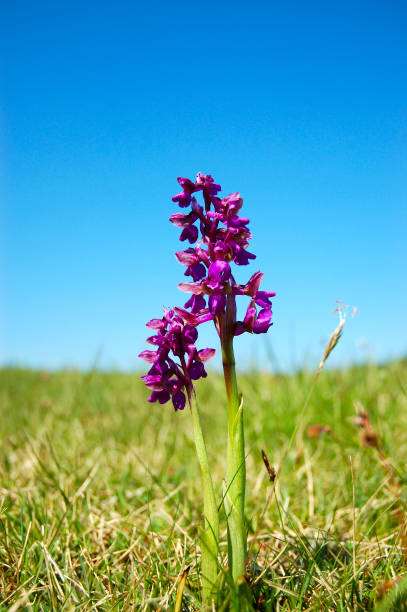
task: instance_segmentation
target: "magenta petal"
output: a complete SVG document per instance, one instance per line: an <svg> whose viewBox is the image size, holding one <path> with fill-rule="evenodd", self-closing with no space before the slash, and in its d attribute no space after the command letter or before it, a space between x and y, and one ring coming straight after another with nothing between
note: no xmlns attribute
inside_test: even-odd
<svg viewBox="0 0 407 612"><path fill-rule="evenodd" d="M185 308L190 308L192 313L196 314L205 308L206 308L206 304L205 299L202 295L192 295L189 299L184 305Z"/></svg>
<svg viewBox="0 0 407 612"><path fill-rule="evenodd" d="M191 276L195 282L203 279L206 275L206 270L205 266L201 263L196 263L188 267L184 274L186 276Z"/></svg>
<svg viewBox="0 0 407 612"><path fill-rule="evenodd" d="M275 296L275 292L258 291L255 296L255 302L262 308L266 308L271 307L271 303L270 298Z"/></svg>
<svg viewBox="0 0 407 612"><path fill-rule="evenodd" d="M243 218L236 215L232 215L228 217L227 221L227 225L230 227L238 229L239 228L243 227L249 223L251 221L247 218Z"/></svg>
<svg viewBox="0 0 407 612"><path fill-rule="evenodd" d="M182 188L188 190L193 191L195 187L195 184L189 179L181 177L179 177L178 176L177 181Z"/></svg>
<svg viewBox="0 0 407 612"><path fill-rule="evenodd" d="M201 315L199 315L197 324L201 324L213 319L214 315L212 313L208 312L205 313ZM208 311L208 309L204 309L207 311Z"/></svg>
<svg viewBox="0 0 407 612"><path fill-rule="evenodd" d="M264 275L261 271L258 271L254 273L245 286L244 289L245 294L246 294L252 297L255 297L260 285Z"/></svg>
<svg viewBox="0 0 407 612"><path fill-rule="evenodd" d="M237 336L242 334L246 331L241 321L237 321L235 325L234 336Z"/></svg>
<svg viewBox="0 0 407 612"><path fill-rule="evenodd" d="M165 344L165 337L161 335L156 335L148 338L146 340L147 343L158 346Z"/></svg>
<svg viewBox="0 0 407 612"><path fill-rule="evenodd" d="M253 302L252 301L247 309L245 317L243 322L244 328L248 331L253 331L254 325L254 323L256 319L256 313L257 315L256 309L253 304Z"/></svg>
<svg viewBox="0 0 407 612"><path fill-rule="evenodd" d="M182 391L178 391L172 395L172 400L175 411L184 409L186 403L186 399L184 394Z"/></svg>
<svg viewBox="0 0 407 612"><path fill-rule="evenodd" d="M148 375L155 374L160 374L161 376L167 373L168 373L169 369L168 365L164 362L160 362L158 359L150 369L148 373ZM157 355L159 352L158 350Z"/></svg>
<svg viewBox="0 0 407 612"><path fill-rule="evenodd" d="M141 377L147 387L153 390L158 391L162 390L165 386L162 375L161 374L153 375L148 374L146 375Z"/></svg>
<svg viewBox="0 0 407 612"><path fill-rule="evenodd" d="M226 304L226 296L223 294L213 294L209 296L208 304L210 312L214 315L218 315L224 311Z"/></svg>
<svg viewBox="0 0 407 612"><path fill-rule="evenodd" d="M192 244L197 241L198 235L198 229L195 225L191 225L189 226L184 228L180 236L180 241L184 241L187 240Z"/></svg>
<svg viewBox="0 0 407 612"><path fill-rule="evenodd" d="M162 390L164 391L154 391L148 399L149 402L154 402L158 401L161 404L168 402L170 398L170 393L166 390Z"/></svg>
<svg viewBox="0 0 407 612"><path fill-rule="evenodd" d="M245 249L235 244L234 247L234 262L238 265L248 265L250 259L255 259L256 257L255 255L249 252Z"/></svg>
<svg viewBox="0 0 407 612"><path fill-rule="evenodd" d="M194 326L188 325L187 325L184 331L184 337L187 341L189 343L194 344L196 341L198 337L198 332Z"/></svg>
<svg viewBox="0 0 407 612"><path fill-rule="evenodd" d="M193 213L197 216L200 216L203 212L203 207L199 205L195 197L193 197L191 201L191 209Z"/></svg>
<svg viewBox="0 0 407 612"><path fill-rule="evenodd" d="M171 223L173 223L176 227L183 228L190 225L189 215L188 215L181 213L175 213L171 215L169 219Z"/></svg>
<svg viewBox="0 0 407 612"><path fill-rule="evenodd" d="M208 277L216 282L225 282L230 278L231 274L231 269L228 263L224 261L218 260L210 265L208 272Z"/></svg>
<svg viewBox="0 0 407 612"><path fill-rule="evenodd" d="M210 263L210 260L207 251L203 249L199 246L199 242L198 244L195 248L195 251L198 256L203 263L207 266L209 267Z"/></svg>
<svg viewBox="0 0 407 612"><path fill-rule="evenodd" d="M195 359L197 354L197 350L195 344L185 344L184 348L186 353L190 359L194 358Z"/></svg>
<svg viewBox="0 0 407 612"><path fill-rule="evenodd" d="M176 307L174 309L179 316L188 324L195 326L199 323L198 317L195 315L183 309Z"/></svg>
<svg viewBox="0 0 407 612"><path fill-rule="evenodd" d="M216 352L215 349L210 348L206 348L199 351L198 352L198 359L202 362L206 362L213 358Z"/></svg>
<svg viewBox="0 0 407 612"><path fill-rule="evenodd" d="M182 265L189 266L199 262L199 258L193 250L194 249L189 249L185 251L179 251L174 254L177 259Z"/></svg>
<svg viewBox="0 0 407 612"><path fill-rule="evenodd" d="M211 175L205 175L202 173L198 172L197 175L196 185L207 191L210 195L214 195L221 190L221 185L215 184L213 179Z"/></svg>
<svg viewBox="0 0 407 612"><path fill-rule="evenodd" d="M157 356L157 355L156 351L144 350L137 356L140 358L149 363L153 363Z"/></svg>
<svg viewBox="0 0 407 612"><path fill-rule="evenodd" d="M223 260L227 259L232 255L232 251L229 244L221 240L217 240L214 247L214 253L217 259Z"/></svg>
<svg viewBox="0 0 407 612"><path fill-rule="evenodd" d="M272 312L270 308L268 308L260 311L258 315L257 319L254 324L253 329L254 333L258 334L261 333L266 333L272 324L271 322Z"/></svg>
<svg viewBox="0 0 407 612"><path fill-rule="evenodd" d="M217 220L223 220L224 216L222 213L212 212L214 211L209 211L208 210L207 215L210 219Z"/></svg>
<svg viewBox="0 0 407 612"><path fill-rule="evenodd" d="M160 319L153 319L146 323L146 327L150 329L161 329L165 327L165 322Z"/></svg>
<svg viewBox="0 0 407 612"><path fill-rule="evenodd" d="M243 200L240 196L240 193L232 193L227 196L221 200L221 205L223 209L229 213L235 214L239 211L243 204Z"/></svg>
<svg viewBox="0 0 407 612"><path fill-rule="evenodd" d="M185 208L188 207L191 201L191 197L189 193L185 191L183 191L178 194L172 197L172 201L174 202L178 202L178 203L181 208Z"/></svg>
<svg viewBox="0 0 407 612"><path fill-rule="evenodd" d="M192 380L197 380L202 377L206 377L207 375L204 366L202 362L194 362L189 369L189 373Z"/></svg>
<svg viewBox="0 0 407 612"><path fill-rule="evenodd" d="M181 283L177 285L179 289L184 292L191 293L198 295L203 293L203 289L200 283Z"/></svg>

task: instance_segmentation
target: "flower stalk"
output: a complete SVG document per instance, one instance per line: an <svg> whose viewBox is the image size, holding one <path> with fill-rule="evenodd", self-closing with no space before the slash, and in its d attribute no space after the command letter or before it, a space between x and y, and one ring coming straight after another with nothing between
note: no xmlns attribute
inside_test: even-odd
<svg viewBox="0 0 407 612"><path fill-rule="evenodd" d="M210 604L212 599L216 597L216 591L218 572L219 521L219 517L213 485L202 428L198 406L195 394L192 394L190 401L190 406L191 410L196 451L201 470L204 501L204 527L201 533L201 563L202 585L203 600L205 604Z"/></svg>
<svg viewBox="0 0 407 612"><path fill-rule="evenodd" d="M238 392L233 345L233 323L235 319L235 299L229 295L224 318L220 323L220 333L222 352L222 360L228 407L227 469L226 478L225 507L227 518L228 540L228 559L233 578L235 582L245 573L245 565L247 553L247 539L244 515L246 476L244 431L243 408L243 402Z"/></svg>
<svg viewBox="0 0 407 612"><path fill-rule="evenodd" d="M191 410L196 450L201 470L204 496L204 525L201 535L203 601L210 605L216 594L218 573L219 517L193 382L207 376L204 365L216 353L212 348L197 350L198 326L212 320L219 335L228 406L227 469L223 499L227 517L229 565L235 584L239 585L244 578L247 552L247 536L244 515L246 477L243 405L237 386L233 345L234 338L244 333L257 334L267 333L272 324L272 298L276 293L260 289L263 276L261 270L255 271L244 285L236 281L231 265L244 268L257 256L247 250L252 236L248 226L250 220L239 215L244 201L237 192L222 198L218 195L222 188L210 176L198 173L195 182L179 176L178 182L183 190L171 199L186 211L173 213L170 218L171 223L181 230L180 241L190 243L187 248L175 253L177 259L185 268L184 276L191 279L178 285L181 290L191 295L182 308L164 309L163 319L152 319L146 325L156 333L146 340L155 350L143 350L140 357L152 365L143 380L152 392L147 401L165 404L171 400L175 411L183 410L188 399ZM243 320L236 320L236 296L249 300ZM202 194L203 206L197 200L198 194Z"/></svg>

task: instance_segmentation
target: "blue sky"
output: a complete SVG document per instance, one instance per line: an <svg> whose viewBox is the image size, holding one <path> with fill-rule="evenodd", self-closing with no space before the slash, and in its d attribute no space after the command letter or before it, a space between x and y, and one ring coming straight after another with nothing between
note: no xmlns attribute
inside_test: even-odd
<svg viewBox="0 0 407 612"><path fill-rule="evenodd" d="M382 360L407 353L406 323L407 85L407 5L402 2L221 2L191 3L85 2L3 2L2 6L1 147L2 319L0 362L51 368L63 366L138 368L137 353L144 348L145 321L160 314L162 305L182 304L184 297L177 288L184 272L172 254L180 248L177 230L167 220L176 209L170 198L178 189L176 176L194 177L197 171L211 173L226 193L240 191L245 201L242 214L250 218L256 263L238 271L241 282L259 267L265 273L264 286L277 292L273 309L275 322L268 339L281 368L315 364L338 318L332 312L337 298L358 307L357 317L349 320L332 364L344 364L369 357ZM248 336L238 341L237 352L240 364L267 365L265 338ZM217 346L214 331L202 330L202 345Z"/></svg>

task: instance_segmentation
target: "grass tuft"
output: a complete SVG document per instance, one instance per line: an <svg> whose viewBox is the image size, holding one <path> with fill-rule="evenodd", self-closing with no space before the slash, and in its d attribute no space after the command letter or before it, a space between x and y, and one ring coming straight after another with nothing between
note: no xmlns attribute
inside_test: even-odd
<svg viewBox="0 0 407 612"><path fill-rule="evenodd" d="M167 610L199 610L199 527L202 521L202 499L189 410L176 414L168 407L146 403L146 391L138 376L115 373L41 372L18 369L0 370L1 435L0 460L0 610ZM234 589L225 570L221 577L217 610L395 610L399 610L406 592L407 526L406 515L407 413L407 360L381 366L369 365L322 373L297 426L315 375L303 371L291 376L244 373L238 376L246 412L247 466L247 517L249 554L246 579ZM217 499L221 503L225 449L219 452L218 441L226 438L227 412L221 376L213 375L197 385ZM226 567L226 534L223 523L220 546L224 571Z"/></svg>

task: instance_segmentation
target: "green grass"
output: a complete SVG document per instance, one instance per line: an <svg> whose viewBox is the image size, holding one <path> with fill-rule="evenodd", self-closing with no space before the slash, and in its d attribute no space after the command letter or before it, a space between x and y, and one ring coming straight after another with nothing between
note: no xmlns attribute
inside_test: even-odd
<svg viewBox="0 0 407 612"><path fill-rule="evenodd" d="M183 595L183 610L199 610L199 528L202 518L202 494L188 410L175 414L170 407L146 403L147 393L137 375L114 373L40 372L6 368L0 372L1 435L0 458L0 610L165 610L173 607L182 570L191 566ZM247 447L247 519L249 530L249 558L246 581L236 593L228 587L226 571L219 595L218 610L240 607L247 610L374 610L381 600L382 609L402 610L402 587L388 591L394 603L382 604L389 581L406 573L405 485L407 458L407 361L381 367L372 365L321 373L306 410L301 414L314 374L302 372L292 376L270 376L255 372L238 377L244 399ZM197 385L210 460L219 497L225 470L226 409L222 377L214 374ZM376 448L363 446L354 422L355 406L368 412L386 458L381 458ZM305 433L309 425L316 423L331 426L333 434L310 440ZM274 485L269 480L260 454L264 448L271 464L281 470ZM221 540L222 560L226 567L226 534L223 520Z"/></svg>

